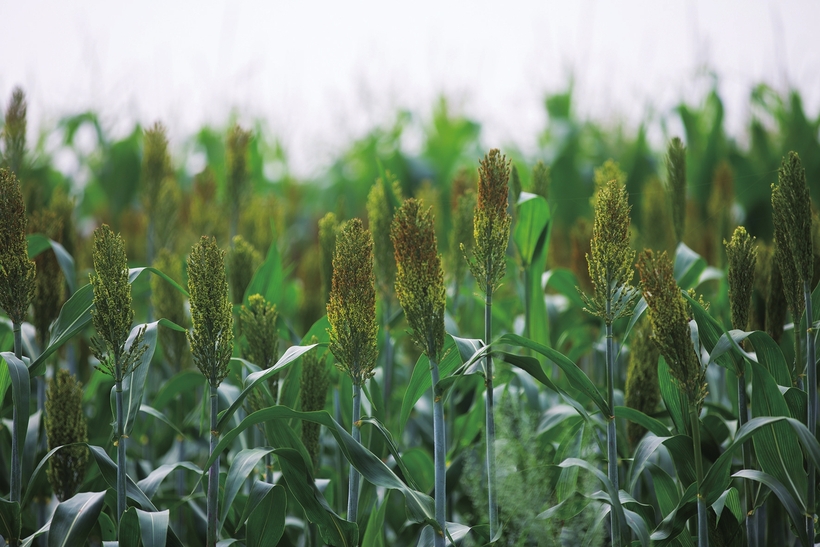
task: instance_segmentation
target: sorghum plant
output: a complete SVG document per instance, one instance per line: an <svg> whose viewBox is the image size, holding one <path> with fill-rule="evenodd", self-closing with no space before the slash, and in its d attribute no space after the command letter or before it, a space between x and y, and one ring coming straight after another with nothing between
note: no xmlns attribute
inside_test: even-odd
<svg viewBox="0 0 820 547"><path fill-rule="evenodd" d="M245 292L253 277L254 272L262 261L262 258L259 252L241 236L236 235L232 241L232 247L228 252L226 258L228 278L233 304L239 304L243 302Z"/></svg>
<svg viewBox="0 0 820 547"><path fill-rule="evenodd" d="M339 227L339 223L334 213L328 213L318 222L321 263L321 277L323 300L326 303L329 299L332 285L333 269L333 257L336 244L336 240Z"/></svg>
<svg viewBox="0 0 820 547"><path fill-rule="evenodd" d="M22 326L35 293L35 263L28 259L26 235L27 224L26 213L21 190L14 173L4 168L0 168L0 306L12 321L15 357L22 359ZM20 501L21 491L21 447L18 446L16 429L12 433L12 454L9 501ZM17 424L17 405L13 407L13 423Z"/></svg>
<svg viewBox="0 0 820 547"><path fill-rule="evenodd" d="M734 329L746 330L749 322L750 309L757 255L754 237L750 236L743 225L735 229L730 241L724 240L728 262L728 277L731 321ZM747 399L747 380L745 372L745 366L742 360L738 360L736 373L737 377L738 411L739 424L741 428L748 420ZM747 526L747 537L756 537L755 525L757 520L750 515L753 510L753 493L750 481L746 481L744 489L747 512L746 522ZM743 453L744 469L751 469L751 444L746 442L742 448Z"/></svg>
<svg viewBox="0 0 820 547"><path fill-rule="evenodd" d="M377 342L378 327L375 316L375 278L373 270L373 240L370 232L365 229L360 219L352 219L344 224L338 234L333 259L333 275L329 301L327 305L327 316L330 324L329 335L329 347L337 361L337 366L349 375L353 384L353 399L352 436L359 443L361 436L359 425L361 414L361 387L373 374L378 355ZM349 472L347 519L356 522L358 513L359 483L359 473L351 464Z"/></svg>
<svg viewBox="0 0 820 547"><path fill-rule="evenodd" d="M305 353L302 359L300 382L300 395L302 410L306 412L324 410L329 384L329 372L325 362L324 355L320 356L317 351ZM301 438L311 458L314 469L318 469L320 453L321 448L319 442L320 424L308 421L303 421L302 426ZM318 339L314 336L307 343L312 344L318 343Z"/></svg>
<svg viewBox="0 0 820 547"><path fill-rule="evenodd" d="M779 184L772 189L773 216L776 228L780 227L780 234L786 236L784 244L788 245L798 282L797 287L802 286L802 294L807 326L805 354L808 401L807 426L812 435L816 435L817 407L817 375L816 370L811 291L813 263L811 199L806 180L806 176L799 157L796 152L790 152L787 158L783 159L778 174ZM806 526L808 537L813 543L816 483L815 485L816 470L812 462L808 462L807 505L809 512L806 518ZM788 299L789 291L786 282L785 265L781 263L781 269L784 273L784 289ZM794 324L799 325L800 315L794 315ZM795 332L796 347L799 333ZM797 360L794 367L799 370ZM796 294L791 297L800 300Z"/></svg>
<svg viewBox="0 0 820 547"><path fill-rule="evenodd" d="M210 450L212 455L218 441L217 423L218 403L218 387L228 374L228 366L233 348L233 327L232 308L228 295L228 286L224 265L224 251L219 249L215 238L204 236L195 244L188 258L188 282L193 330L188 332L194 362L208 381L210 389L210 423L211 427ZM209 469L207 500L207 547L215 547L217 540L218 499L219 483L219 458L217 457Z"/></svg>
<svg viewBox="0 0 820 547"><path fill-rule="evenodd" d="M25 154L27 119L27 105L24 92L21 88L17 87L13 90L11 100L5 113L5 121L2 133L4 144L4 166L17 176L20 176Z"/></svg>
<svg viewBox="0 0 820 547"><path fill-rule="evenodd" d="M587 257L588 269L594 292L591 297L582 292L581 296L585 303L587 312L603 319L606 331L606 368L609 408L614 408L615 352L612 326L615 320L631 315L634 303L640 293L631 285L633 274L632 265L635 255L629 244L630 207L628 203L626 190L618 179L618 166L608 162L595 177L611 176L616 177L598 186L595 196L595 213L590 251ZM619 486L617 440L615 416L605 416L607 423L607 445L608 475L616 490ZM613 545L620 546L620 533L619 524L613 510L611 517Z"/></svg>
<svg viewBox="0 0 820 547"><path fill-rule="evenodd" d="M651 326L647 319L641 319L634 327L630 336L630 347L624 396L626 406L650 415L654 413L660 400L658 373L658 361L660 354L657 346L651 339ZM646 432L645 428L634 422L629 421L627 425L627 437L633 446L637 444Z"/></svg>
<svg viewBox="0 0 820 547"><path fill-rule="evenodd" d="M493 292L498 286L506 271L506 254L510 233L511 218L507 211L508 205L510 161L495 148L480 162L477 203L474 214L474 245L472 259L466 255L466 249L462 247L472 273L485 296L485 322L484 343L489 344L492 338L492 300ZM490 536L494 538L498 525L498 511L495 488L495 429L493 411L493 380L492 359L489 352L485 359L486 406L485 422L486 426L486 450L490 530Z"/></svg>
<svg viewBox="0 0 820 547"><path fill-rule="evenodd" d="M246 199L248 191L249 174L247 165L248 161L248 147L253 134L238 125L234 125L229 134L227 142L226 159L228 188L231 206L230 234L233 238L238 232L240 210Z"/></svg>
<svg viewBox="0 0 820 547"><path fill-rule="evenodd" d="M429 359L434 395L434 437L435 515L442 532L436 535L436 547L442 547L445 543L446 485L445 481L446 465L446 445L443 403L441 396L435 394L435 387L440 378L438 365L441 361L445 330L444 321L446 297L440 256L437 251L437 243L431 209L423 210L419 201L407 199L396 213L391 230L397 267L396 294L411 328L412 339Z"/></svg>
<svg viewBox="0 0 820 547"><path fill-rule="evenodd" d="M87 432L87 421L82 408L83 387L69 371L61 368L53 379L49 380L49 386L46 407L45 425L49 451L57 447L75 443L83 443L88 441ZM47 474L48 479L57 498L62 502L72 497L76 493L84 478L88 455L87 449L83 446L72 446L61 449L50 458Z"/></svg>
<svg viewBox="0 0 820 547"><path fill-rule="evenodd" d="M242 306L239 315L239 322L240 332L246 336L247 346L243 352L243 356L248 360L263 369L268 369L275 363L278 357L279 337L276 327L278 313L275 305L268 302L261 294L250 295L248 304ZM273 404L278 404L278 374L274 374L269 380L268 386L271 392ZM252 405L256 411L263 406L260 399L255 402L252 394Z"/></svg>
<svg viewBox="0 0 820 547"><path fill-rule="evenodd" d="M699 409L706 394L705 372L694 349L690 335L688 306L674 278L673 267L665 252L656 258L652 252L646 249L639 258L638 267L641 278L641 286L654 333L653 337L668 365L674 380L687 397L689 415L693 437L695 466L697 483L698 533L698 547L708 547L708 524L707 509L702 495L703 469L699 423Z"/></svg>
<svg viewBox="0 0 820 547"><path fill-rule="evenodd" d="M161 122L157 122L144 132L144 148L141 174L142 180L143 200L146 214L148 218L148 225L146 259L149 264L153 262L157 233L155 228L160 204L160 193L166 177L172 174L165 127Z"/></svg>
<svg viewBox="0 0 820 547"><path fill-rule="evenodd" d="M115 378L117 467L117 520L126 511L126 449L125 420L123 402L123 380L138 364L147 347L143 344L144 328L140 330L128 348L126 346L134 317L127 259L122 238L103 223L94 233L94 244L93 253L94 271L89 275L93 290L95 308L92 312L92 319L97 335L91 339L91 350L99 362L98 369Z"/></svg>
<svg viewBox="0 0 820 547"><path fill-rule="evenodd" d="M666 164L668 180L668 187L670 192L672 215L676 238L677 242L682 242L685 228L686 208L686 148L680 138L676 137L669 143L666 159Z"/></svg>

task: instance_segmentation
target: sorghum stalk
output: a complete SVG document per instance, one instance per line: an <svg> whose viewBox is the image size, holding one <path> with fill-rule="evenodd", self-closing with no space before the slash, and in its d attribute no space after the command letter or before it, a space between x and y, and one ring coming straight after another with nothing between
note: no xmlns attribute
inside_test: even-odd
<svg viewBox="0 0 820 547"><path fill-rule="evenodd" d="M673 267L665 252L656 258L650 249L642 253L638 262L642 288L654 334L654 339L669 366L674 381L686 395L692 431L693 445L697 482L698 526L698 547L708 547L708 525L705 502L702 494L703 472L699 425L699 408L706 394L705 372L693 347L690 335L688 307L674 278Z"/></svg>
<svg viewBox="0 0 820 547"><path fill-rule="evenodd" d="M442 531L434 537L436 547L445 546L446 522L446 442L443 403L441 395L436 393L436 385L440 380L438 365L444 343L444 318L446 297L440 256L437 252L437 243L431 209L422 210L419 201L408 198L395 214L391 231L397 267L396 284L396 294L411 328L411 337L429 359L433 387L434 407L433 417L434 433L435 517Z"/></svg>
<svg viewBox="0 0 820 547"><path fill-rule="evenodd" d="M373 240L369 231L365 230L360 219L352 219L344 224L337 237L333 260L332 286L327 311L329 324L330 349L338 361L338 367L350 376L353 384L353 401L352 434L357 443L360 439L361 397L361 385L372 377L378 355L377 342L378 327L375 315L375 278L373 270ZM357 521L359 490L359 472L351 465L349 476L348 505L347 520Z"/></svg>
<svg viewBox="0 0 820 547"><path fill-rule="evenodd" d="M818 409L817 386L811 293L811 282L813 271L811 199L806 180L804 169L797 153L791 151L787 157L783 159L778 173L779 185L773 187L772 196L773 214L775 226L780 226L785 234L788 247L799 282L798 286L802 286L807 327L805 355L807 375L808 408L807 425L812 434L816 436L817 407ZM814 541L814 526L816 475L816 469L810 460L807 465L808 476L806 529L810 543ZM799 325L800 315L794 315L794 324ZM784 286L786 281L785 267L781 263L781 270L784 270ZM783 287L788 297L790 291L790 287ZM796 347L799 338L795 332Z"/></svg>
<svg viewBox="0 0 820 547"><path fill-rule="evenodd" d="M735 229L730 241L724 240L728 261L728 274L731 320L734 329L747 330L757 255L753 237L749 235L744 227L741 226ZM744 362L740 360L736 371L738 387L738 399L739 423L741 427L748 421L747 398L747 385ZM750 546L756 544L756 521L752 514L754 501L752 483L747 480L744 484L746 511L747 539ZM744 469L751 469L751 442L741 445Z"/></svg>
<svg viewBox="0 0 820 547"><path fill-rule="evenodd" d="M35 290L35 263L28 259L26 236L27 222L21 189L13 172L0 168L0 306L12 321L15 357L22 359L22 342L21 327L26 318L28 308L34 296ZM12 461L9 500L13 502L21 500L21 466L20 451L22 447L18 447L16 430L12 430ZM17 406L13 404L13 423L17 424Z"/></svg>
<svg viewBox="0 0 820 547"><path fill-rule="evenodd" d="M615 163L609 161L596 174L595 215L589 253L587 257L588 269L594 292L592 298L581 292L586 311L604 319L606 334L606 345L605 349L608 403L610 409L614 409L615 353L612 325L617 319L631 315L638 292L631 285L635 252L630 248L629 241L630 208L623 182L625 177ZM616 420L614 414L607 417L607 444L608 476L617 492L619 484ZM621 533L620 524L613 510L611 516L611 528L612 544L617 547L621 544Z"/></svg>
<svg viewBox="0 0 820 547"><path fill-rule="evenodd" d="M218 407L218 387L228 374L228 366L233 348L233 327L232 308L228 295L228 285L224 265L224 252L217 247L216 239L203 236L193 248L187 262L189 278L188 282L193 330L188 332L188 338L191 346L194 362L207 379L210 387L210 416L211 422L210 455L218 443L217 419ZM218 539L217 534L219 476L219 458L217 457L209 469L207 500L207 547L214 547Z"/></svg>
<svg viewBox="0 0 820 547"><path fill-rule="evenodd" d="M104 224L94 231L94 245L93 254L94 270L89 277L93 288L95 309L91 313L97 336L91 339L91 350L99 362L97 369L112 376L115 381L117 467L117 522L126 509L126 474L127 470L126 441L122 392L124 378L138 366L146 348L143 342L144 328L140 330L130 346L125 348L134 316L131 306L131 286L128 280L129 272L123 239Z"/></svg>
<svg viewBox="0 0 820 547"><path fill-rule="evenodd" d="M468 258L464 244L462 249L468 262L470 269L479 286L485 293L485 344L490 344L492 333L492 298L494 289L498 286L505 273L506 265L505 257L509 240L511 219L508 213L508 185L510 173L510 161L496 149L492 149L480 162L477 203L474 215L474 238L473 259ZM498 510L496 496L495 436L493 394L493 365L491 356L488 352L485 361L486 409L485 415L486 443L486 464L487 468L490 536L494 537L498 528Z"/></svg>

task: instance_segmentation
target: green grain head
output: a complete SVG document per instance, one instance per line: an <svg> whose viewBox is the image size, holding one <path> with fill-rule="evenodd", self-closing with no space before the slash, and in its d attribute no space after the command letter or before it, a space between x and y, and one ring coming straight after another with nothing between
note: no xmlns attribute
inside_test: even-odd
<svg viewBox="0 0 820 547"><path fill-rule="evenodd" d="M813 272L812 225L811 200L804 169L797 153L790 151L788 157L783 159L778 174L779 185L773 186L772 197L773 215L775 223L780 225L785 233L797 274L801 284L811 282Z"/></svg>
<svg viewBox="0 0 820 547"><path fill-rule="evenodd" d="M643 193L641 201L641 234L642 246L658 252L665 251L672 252L676 245L674 227L670 215L670 206L668 192L659 179L653 177L646 182L643 188Z"/></svg>
<svg viewBox="0 0 820 547"><path fill-rule="evenodd" d="M34 324L38 343L44 347L50 325L58 316L64 300L64 276L54 253L50 248L35 257L36 273L35 291L32 304ZM40 233L51 239L59 242L62 231L61 221L53 211L46 209L34 213L29 228L32 233Z"/></svg>
<svg viewBox="0 0 820 547"><path fill-rule="evenodd" d="M17 87L13 90L11 100L5 112L5 121L2 133L4 144L4 165L16 175L20 176L25 154L27 122L27 104L24 92L21 88Z"/></svg>
<svg viewBox="0 0 820 547"><path fill-rule="evenodd" d="M746 330L749 323L752 293L754 286L754 281L757 253L754 237L750 236L744 226L739 226L735 230L730 241L724 240L728 261L728 275L731 321L734 329Z"/></svg>
<svg viewBox="0 0 820 547"><path fill-rule="evenodd" d="M647 250L640 255L638 263L643 294L646 301L653 332L653 338L670 369L671 374L680 387L687 395L691 403L700 404L706 393L705 374L694 351L690 335L688 306L674 278L673 266L665 252L657 257L651 251Z"/></svg>
<svg viewBox="0 0 820 547"><path fill-rule="evenodd" d="M620 167L618 163L611 159L607 159L601 167L595 169L593 179L596 193L606 186L611 181L616 181L620 187L626 186L627 175ZM593 206L595 201L596 196L593 196Z"/></svg>
<svg viewBox="0 0 820 547"><path fill-rule="evenodd" d="M191 348L194 362L206 378L211 386L219 386L228 373L228 366L233 348L233 327L232 308L228 295L228 285L224 265L224 251L220 250L214 237L202 236L199 242L194 245L187 261L188 269L188 286L193 330L188 332L188 338Z"/></svg>
<svg viewBox="0 0 820 547"><path fill-rule="evenodd" d="M385 182L379 179L370 190L367 201L367 209L369 229L373 235L374 245L374 262L377 286L383 300L393 300L393 287L395 282L396 268L392 242L390 238L390 228L395 208L385 190Z"/></svg>
<svg viewBox="0 0 820 547"><path fill-rule="evenodd" d="M170 158L168 152L168 143L165 126L160 122L155 122L144 134L144 146L141 177L141 186L143 190L143 201L146 212L150 216L158 217L157 207L160 203L160 190L166 177L172 174Z"/></svg>
<svg viewBox="0 0 820 547"><path fill-rule="evenodd" d="M361 385L372 376L378 354L377 343L378 328L375 315L375 278L373 270L373 240L370 232L365 229L360 219L352 219L342 225L337 237L333 259L332 285L327 310L329 325L330 348L338 363L339 368L349 374L354 384Z"/></svg>
<svg viewBox="0 0 820 547"><path fill-rule="evenodd" d="M551 181L551 176L550 169L546 164L541 161L538 161L533 168L532 175L532 193L540 196L547 200L549 193L549 189Z"/></svg>
<svg viewBox="0 0 820 547"><path fill-rule="evenodd" d="M49 450L65 445L78 442L88 442L87 429L87 421L82 409L83 387L70 372L61 368L49 383L46 404L45 426ZM73 446L59 450L49 460L47 476L56 497L62 502L74 496L84 479L88 455L86 446Z"/></svg>
<svg viewBox="0 0 820 547"><path fill-rule="evenodd" d="M613 179L599 187L595 197L595 215L589 255L586 255L589 274L593 287L593 293L591 297L581 292L586 311L603 319L607 324L611 324L618 318L632 315L632 306L639 293L630 285L633 275L633 266L635 252L631 249L629 232L630 212L626 190L617 179Z"/></svg>
<svg viewBox="0 0 820 547"><path fill-rule="evenodd" d="M319 355L315 349L307 353L302 358L300 385L300 392L301 408L303 412L319 411L324 410L330 381L329 371L323 355ZM303 420L301 438L312 460L314 469L318 468L320 452L321 448L319 442L320 424ZM318 339L314 336L307 344L317 344Z"/></svg>
<svg viewBox="0 0 820 547"><path fill-rule="evenodd" d="M25 321L28 308L34 296L35 288L35 263L28 259L28 247L26 238L27 220L21 189L13 172L4 168L0 168L0 306L14 323L21 324Z"/></svg>
<svg viewBox="0 0 820 547"><path fill-rule="evenodd" d="M59 221L61 229L59 236L54 238L56 241L60 242L69 254L76 258L75 251L76 247L77 231L74 219L74 212L76 205L76 200L68 196L65 189L61 186L57 186L52 193L49 207L56 215Z"/></svg>
<svg viewBox="0 0 820 547"><path fill-rule="evenodd" d="M247 131L237 124L233 127L229 133L227 142L226 159L228 188L231 202L235 208L244 203L246 196L249 191L248 184L249 179L248 160L248 149L252 135L251 131Z"/></svg>
<svg viewBox="0 0 820 547"><path fill-rule="evenodd" d="M682 241L685 228L686 208L686 148L680 138L674 137L670 143L667 151L666 162L667 174L671 200L672 215L676 238L678 242Z"/></svg>
<svg viewBox="0 0 820 547"><path fill-rule="evenodd" d="M229 284L231 290L232 300L234 304L239 304L243 302L245 292L251 281L256 270L262 262L262 256L256 249L241 236L236 236L232 239L233 244L232 248L228 251L226 259Z"/></svg>
<svg viewBox="0 0 820 547"><path fill-rule="evenodd" d="M453 226L450 232L450 252L449 269L456 283L463 282L466 271L467 263L463 260L462 246L466 254L472 253L474 240L473 236L474 214L477 199L474 190L467 188L456 198L451 217Z"/></svg>
<svg viewBox="0 0 820 547"><path fill-rule="evenodd" d="M508 202L508 184L511 162L496 149L492 149L480 162L477 203L474 214L474 245L472 259L466 253L466 249L462 249L469 264L470 269L483 292L492 291L498 286L506 271L506 262L505 257L509 240L511 217L507 212Z"/></svg>
<svg viewBox="0 0 820 547"><path fill-rule="evenodd" d="M437 251L437 243L431 209L423 210L420 202L414 199L407 199L396 213L391 230L397 266L396 293L412 331L412 338L419 347L432 361L439 362L444 342L444 316L446 300L441 258Z"/></svg>
<svg viewBox="0 0 820 547"><path fill-rule="evenodd" d="M329 299L331 288L333 272L333 259L339 227L339 223L335 214L329 211L319 222L319 238L321 261L321 276L323 300L326 303Z"/></svg>
<svg viewBox="0 0 820 547"><path fill-rule="evenodd" d="M658 347L651 339L652 330L648 320L641 320L635 327L630 336L630 347L625 388L625 405L649 415L654 413L660 401L659 383L657 366L660 354ZM634 447L647 430L637 423L629 422L627 426L628 439Z"/></svg>
<svg viewBox="0 0 820 547"><path fill-rule="evenodd" d="M94 231L93 255L94 271L89 275L94 295L94 308L92 312L92 319L97 335L91 341L92 352L99 361L99 369L120 381L137 366L146 349L142 343L144 330L138 334L127 350L125 346L134 317L132 308L131 285L129 281L129 272L123 238L115 233L104 223Z"/></svg>
<svg viewBox="0 0 820 547"><path fill-rule="evenodd" d="M776 244L768 246L767 258L768 262L765 298L765 320L764 327L766 332L775 342L779 343L783 333L788 309L788 303L785 296L783 280L778 260L776 249Z"/></svg>
<svg viewBox="0 0 820 547"><path fill-rule="evenodd" d="M247 345L243 348L242 357L263 369L267 369L274 365L278 358L279 344L279 336L276 326L278 313L275 305L267 302L261 294L254 294L249 297L248 305L242 305L239 315L239 331L246 336ZM273 399L273 404L277 404L279 374L277 373L268 379L268 386ZM253 410L258 410L264 407L263 400L258 390L251 394L250 405Z"/></svg>
<svg viewBox="0 0 820 547"><path fill-rule="evenodd" d="M151 298L156 317L165 318L179 325L187 328L188 321L183 294L160 276L154 275L151 279ZM187 368L190 361L190 354L186 334L167 328L163 328L158 331L159 339L168 362L179 369ZM167 249L161 248L154 262L154 267L161 271L178 283L182 282L182 268L181 259Z"/></svg>
<svg viewBox="0 0 820 547"><path fill-rule="evenodd" d="M794 321L798 321L805 310L805 303L803 295L803 288L793 252L795 248L790 239L792 235L790 231L794 226L790 226L790 216L786 208L788 207L782 194L782 186L777 186L772 189L774 235L774 260L781 275L783 293L789 310Z"/></svg>

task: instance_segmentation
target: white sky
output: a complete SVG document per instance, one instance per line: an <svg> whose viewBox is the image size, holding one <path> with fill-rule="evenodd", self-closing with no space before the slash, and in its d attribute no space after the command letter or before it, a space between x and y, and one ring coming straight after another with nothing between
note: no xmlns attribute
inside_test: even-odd
<svg viewBox="0 0 820 547"><path fill-rule="evenodd" d="M482 123L484 145L514 143L529 151L547 121L542 102L546 93L564 90L573 75L578 113L601 121L637 123L647 112L654 112L654 132L680 100L699 101L711 84L706 69L717 72L731 133L741 138L751 87L762 80L780 90L795 87L802 91L808 114L816 117L820 103L820 2L791 0L655 1L622 0L465 2L421 0L399 3L385 0L307 1L194 1L142 0L138 2L0 0L0 107L5 108L13 86L22 84L28 95L31 126L48 128L62 115L94 108L116 135L130 130L135 122L165 121L176 148L203 123L224 125L233 110L245 121L264 119L269 132L283 140L297 175L318 173L341 147L373 125L387 123L398 107L411 109L424 123L438 94L446 93L460 111Z"/></svg>

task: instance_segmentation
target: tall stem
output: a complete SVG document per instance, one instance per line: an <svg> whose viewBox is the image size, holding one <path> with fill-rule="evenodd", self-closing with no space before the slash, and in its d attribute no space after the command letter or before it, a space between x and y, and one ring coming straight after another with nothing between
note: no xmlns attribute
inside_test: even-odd
<svg viewBox="0 0 820 547"><path fill-rule="evenodd" d="M124 424L122 376L119 373L115 386L115 392L117 427L117 520L119 521L126 510L127 489L126 482L126 437L124 431Z"/></svg>
<svg viewBox="0 0 820 547"><path fill-rule="evenodd" d="M349 484L347 514L347 520L353 522L357 521L359 494L359 473L351 463L349 470ZM355 383L353 385L353 408L351 434L355 441L361 443L361 434L358 422L360 421L361 415L361 386Z"/></svg>
<svg viewBox="0 0 820 547"><path fill-rule="evenodd" d="M815 357L815 346L812 326L813 322L813 315L810 283L807 279L804 283L805 313L807 322L806 343L806 353L808 405L807 425L812 436L816 436L817 412L817 377ZM813 463L809 460L808 468L807 504L808 512L806 519L806 528L810 544L814 545L814 526L816 479L816 470Z"/></svg>
<svg viewBox="0 0 820 547"><path fill-rule="evenodd" d="M486 369L485 383L486 387L486 406L485 411L486 433L486 462L488 481L488 497L489 507L490 537L494 539L498 526L498 512L495 488L496 484L495 448L494 446L495 436L493 393L493 375L491 354L488 352L485 357ZM485 344L491 343L492 335L492 296L493 288L491 283L487 283L486 287L485 308L485 331L484 336Z"/></svg>
<svg viewBox="0 0 820 547"><path fill-rule="evenodd" d="M617 434L615 417L612 415L607 417L607 442L608 476L614 487L615 492L619 492L619 481L617 447ZM614 383L615 379L614 366L615 357L613 335L611 322L606 323L606 366L608 397L608 402L610 409L614 409ZM621 536L620 523L616 517L615 511L610 511L612 547L621 547ZM609 315L610 301L607 300L607 315Z"/></svg>
<svg viewBox="0 0 820 547"><path fill-rule="evenodd" d="M690 401L689 406L690 421L692 430L694 449L694 454L697 483L698 546L699 547L708 547L708 522L707 511L705 501L702 496L703 470L699 424L697 406L694 402Z"/></svg>
<svg viewBox="0 0 820 547"><path fill-rule="evenodd" d="M340 385L336 384L333 389L334 418L338 423L342 423L342 418L340 394ZM335 458L336 460L336 470L340 479L343 477L343 463L344 459L341 450L336 450ZM337 490L337 507L340 508L344 505L344 498L343 487L336 489Z"/></svg>
<svg viewBox="0 0 820 547"><path fill-rule="evenodd" d="M746 525L747 543L748 547L756 547L757 543L757 537L756 520L751 513L754 507L753 488L752 483L749 479L744 482L744 491L746 514ZM737 377L738 410L739 426L742 427L748 420L746 382L745 369ZM747 442L741 445L744 469L752 469L751 458L751 444Z"/></svg>
<svg viewBox="0 0 820 547"><path fill-rule="evenodd" d="M207 498L207 547L215 547L217 539L218 498L219 484L219 458L218 456L209 469L209 476ZM210 420L211 424L210 449L210 455L212 455L218 442L217 422L218 408L218 393L216 385L210 383Z"/></svg>
<svg viewBox="0 0 820 547"><path fill-rule="evenodd" d="M439 380L439 373L438 364L430 358L430 366L432 382L434 390L434 407L433 411L434 441L435 515L437 521L442 531L442 535L435 534L435 547L445 547L446 521L446 445L443 403L440 396L435 395L435 387Z"/></svg>
<svg viewBox="0 0 820 547"><path fill-rule="evenodd" d="M13 411L12 452L12 462L10 482L10 491L9 500L13 502L21 500L21 481L22 473L20 453L20 448L17 441L17 435L16 426L18 419L17 404L13 405ZM22 341L21 324L15 322L13 325L14 349L15 355L18 359L22 359Z"/></svg>

